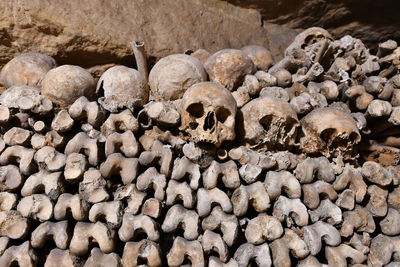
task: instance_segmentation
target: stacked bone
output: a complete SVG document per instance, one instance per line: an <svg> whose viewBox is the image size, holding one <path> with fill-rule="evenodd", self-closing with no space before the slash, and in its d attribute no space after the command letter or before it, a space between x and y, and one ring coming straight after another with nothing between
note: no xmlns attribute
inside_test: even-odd
<svg viewBox="0 0 400 267"><path fill-rule="evenodd" d="M301 33L287 49L282 60L274 65L268 49L257 46L222 50L212 55L204 50L168 56L158 61L148 76L143 44L133 43L138 70L117 65L104 72L97 84L87 71L77 66L57 66L53 58L40 54L30 53L14 58L0 72L0 81L8 89L0 95L0 177L0 266L139 266L179 266L188 264L195 266L310 266L398 266L400 259L400 184L398 128L400 121L400 49L393 40L381 44L376 56L371 55L360 40L348 36L336 41L322 28L311 28Z"/></svg>

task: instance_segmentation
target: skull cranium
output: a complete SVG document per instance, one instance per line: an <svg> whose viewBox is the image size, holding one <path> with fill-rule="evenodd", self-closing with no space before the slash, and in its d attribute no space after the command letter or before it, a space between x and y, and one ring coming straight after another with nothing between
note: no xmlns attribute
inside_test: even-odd
<svg viewBox="0 0 400 267"><path fill-rule="evenodd" d="M236 136L235 131L235 120L237 109L236 102L232 95L227 89L215 82L203 82L191 86L184 94L182 99L181 112L180 111L182 123L181 129L190 135L190 139L195 142L207 142L220 146L223 141L230 140L234 140Z"/></svg>
<svg viewBox="0 0 400 267"><path fill-rule="evenodd" d="M269 150L283 150L289 148L295 144L297 134L297 130L300 125L296 112L292 108L289 103L277 98L269 97L261 97L248 102L241 110L243 115L244 125L244 142L248 145L259 148L265 148Z"/></svg>
<svg viewBox="0 0 400 267"><path fill-rule="evenodd" d="M361 141L361 136L359 132L355 121L350 114L336 108L329 107L327 108L323 108L315 109L304 117L301 121L304 137L300 137L300 145L303 151L307 153L315 153L320 152L325 156L333 155L334 156L341 155L345 157L352 154L354 145Z"/></svg>

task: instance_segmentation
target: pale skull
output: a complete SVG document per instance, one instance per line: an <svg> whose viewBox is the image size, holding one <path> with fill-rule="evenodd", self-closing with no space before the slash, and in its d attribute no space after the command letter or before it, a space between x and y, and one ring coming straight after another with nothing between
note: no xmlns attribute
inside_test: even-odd
<svg viewBox="0 0 400 267"><path fill-rule="evenodd" d="M296 112L292 108L289 103L280 99L272 97L261 97L251 101L244 106L241 110L243 117L244 130L243 134L244 142L249 146L255 148L273 150L285 150L291 147L295 144L298 129L300 125Z"/></svg>
<svg viewBox="0 0 400 267"><path fill-rule="evenodd" d="M315 109L305 116L301 121L302 129L304 136L300 138L300 145L303 151L310 154L319 152L326 156L336 156L341 155L345 158L349 158L353 153L354 145L361 141L361 136L358 130L356 122L351 115L351 114L333 107Z"/></svg>
<svg viewBox="0 0 400 267"><path fill-rule="evenodd" d="M235 120L237 109L236 102L229 90L228 90L219 84L214 82L202 82L192 86L187 90L183 96L180 114L182 122L181 129L189 135L191 140L195 142L205 142L220 146L223 141L230 140L234 140L236 136L235 131Z"/></svg>

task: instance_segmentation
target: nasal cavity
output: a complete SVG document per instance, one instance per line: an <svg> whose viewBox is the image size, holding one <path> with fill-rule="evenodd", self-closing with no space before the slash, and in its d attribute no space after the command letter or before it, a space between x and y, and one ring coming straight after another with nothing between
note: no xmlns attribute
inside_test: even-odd
<svg viewBox="0 0 400 267"><path fill-rule="evenodd" d="M209 130L213 130L213 129L215 125L215 113L213 111L209 111L206 116L205 121L203 127L205 131Z"/></svg>

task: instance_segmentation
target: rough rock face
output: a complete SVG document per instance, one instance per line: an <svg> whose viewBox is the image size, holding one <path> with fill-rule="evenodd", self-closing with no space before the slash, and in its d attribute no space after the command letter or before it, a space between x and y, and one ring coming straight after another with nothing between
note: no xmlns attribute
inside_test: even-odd
<svg viewBox="0 0 400 267"><path fill-rule="evenodd" d="M255 44L270 48L275 57L279 57L285 47L291 42L296 32L274 25L267 25L263 26L261 17L258 11L236 7L223 1L201 0L188 1L184 0L163 0L135 1L123 0L116 2L111 2L99 0L89 1L73 0L69 1L57 0L51 2L36 0L1 0L0 5L0 67L17 55L29 51L40 52L54 57L59 64L76 64L86 68L90 68L91 72L97 75L112 64L122 64L129 65L134 61L128 43L133 40L140 40L146 42L148 55L157 58L176 53L181 53L188 49L195 50L199 48L204 48L212 52L225 48L238 48L250 44Z"/></svg>
<svg viewBox="0 0 400 267"><path fill-rule="evenodd" d="M262 1L254 0L226 0L229 2L241 7L252 8L259 10L265 22L273 23L296 29L303 29L314 26L325 27L336 39L348 34L360 39L370 48L376 48L377 44L381 41L389 39L400 41L400 22L398 19L398 11L400 7L400 2L396 0L375 1L373 0L354 0L350 1L344 0L333 1L323 0L266 0Z"/></svg>

